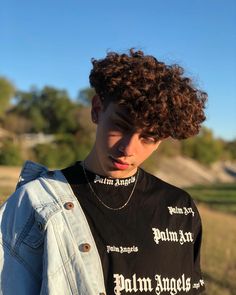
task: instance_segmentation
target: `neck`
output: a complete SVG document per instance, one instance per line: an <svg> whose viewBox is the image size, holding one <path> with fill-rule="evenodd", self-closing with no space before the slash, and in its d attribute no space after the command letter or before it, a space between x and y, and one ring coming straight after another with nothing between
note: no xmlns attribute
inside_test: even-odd
<svg viewBox="0 0 236 295"><path fill-rule="evenodd" d="M105 173L101 173L102 171L101 165L100 165L98 160L96 156L95 148L94 146L88 155L84 160L84 165L86 168L88 170L94 173L94 174L98 174L106 176L106 175L103 174Z"/></svg>

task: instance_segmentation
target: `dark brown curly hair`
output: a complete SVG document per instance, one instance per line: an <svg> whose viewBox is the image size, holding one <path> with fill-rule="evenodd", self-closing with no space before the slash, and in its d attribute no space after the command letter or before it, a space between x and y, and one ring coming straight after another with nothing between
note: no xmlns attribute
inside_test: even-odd
<svg viewBox="0 0 236 295"><path fill-rule="evenodd" d="M141 51L137 51L130 49L128 54L120 54L113 52L109 52L105 58L100 60L92 59L93 68L90 74L90 83L103 102L105 108L110 102L114 102L126 107L132 117L137 128L143 128L151 130L161 139L165 138L169 136L176 139L184 139L194 135L198 134L201 124L205 119L204 110L207 98L207 94L196 88L193 84L190 78L183 76L184 72L183 68L177 65L168 65L159 61L153 56L146 55Z"/></svg>

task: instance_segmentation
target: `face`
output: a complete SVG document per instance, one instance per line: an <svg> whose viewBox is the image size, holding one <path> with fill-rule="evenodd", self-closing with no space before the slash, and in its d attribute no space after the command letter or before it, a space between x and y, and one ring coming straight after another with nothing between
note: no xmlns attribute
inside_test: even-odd
<svg viewBox="0 0 236 295"><path fill-rule="evenodd" d="M92 109L92 116L93 120L97 125L96 141L93 150L85 161L87 165L87 168L94 172L108 177L117 178L123 178L128 177L134 174L139 166L151 155L154 150L156 150L160 142L155 136L150 133L144 133L142 130L136 129L130 120L128 112L122 107L111 102L104 111L104 109L98 96L93 98Z"/></svg>

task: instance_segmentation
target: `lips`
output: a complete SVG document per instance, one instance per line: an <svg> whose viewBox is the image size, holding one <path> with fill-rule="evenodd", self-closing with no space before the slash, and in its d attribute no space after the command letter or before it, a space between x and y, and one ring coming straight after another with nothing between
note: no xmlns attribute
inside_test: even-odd
<svg viewBox="0 0 236 295"><path fill-rule="evenodd" d="M115 158L111 157L112 162L116 169L121 170L125 170L129 168L129 164L118 159L113 159Z"/></svg>

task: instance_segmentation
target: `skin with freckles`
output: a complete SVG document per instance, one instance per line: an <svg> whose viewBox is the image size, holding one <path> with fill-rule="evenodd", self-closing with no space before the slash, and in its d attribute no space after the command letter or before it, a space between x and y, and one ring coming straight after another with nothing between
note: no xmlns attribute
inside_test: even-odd
<svg viewBox="0 0 236 295"><path fill-rule="evenodd" d="M125 178L131 176L136 173L137 169L158 147L161 141L156 138L153 134L145 132L139 129L136 129L130 118L129 114L125 108L115 103L110 103L105 109L99 97L100 96L94 96L92 103L92 108L91 112L93 121L97 124L96 140L92 150L85 160L85 165L88 170L103 176L115 178Z"/></svg>

